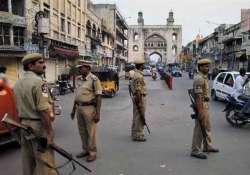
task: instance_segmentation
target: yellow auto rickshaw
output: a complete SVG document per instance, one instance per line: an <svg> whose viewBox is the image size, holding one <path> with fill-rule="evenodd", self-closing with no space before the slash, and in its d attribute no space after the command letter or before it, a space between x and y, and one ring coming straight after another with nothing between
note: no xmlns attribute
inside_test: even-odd
<svg viewBox="0 0 250 175"><path fill-rule="evenodd" d="M97 67L99 68L92 69L92 71L91 72L97 76L100 79L103 91L102 92L104 96L110 97L114 97L118 91L119 89L119 76L117 71L113 69L109 68L101 67Z"/></svg>

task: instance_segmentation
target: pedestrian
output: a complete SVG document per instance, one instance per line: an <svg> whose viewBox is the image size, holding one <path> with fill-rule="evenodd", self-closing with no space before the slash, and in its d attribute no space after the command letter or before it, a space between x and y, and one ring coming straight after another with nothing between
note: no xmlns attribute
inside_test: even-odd
<svg viewBox="0 0 250 175"><path fill-rule="evenodd" d="M23 77L17 81L14 87L14 92L16 100L17 108L21 123L30 127L35 131L37 135L47 138L48 145L53 144L54 132L52 126L51 106L52 102L50 95L48 91L48 86L46 82L42 77L46 69L45 62L42 55L38 53L33 53L31 54L27 54L22 60L23 68L25 72ZM22 171L23 175L56 175L55 167L54 154L51 148L45 146L42 150L37 148L42 146L37 142L36 138L30 137L24 130L21 134L21 153L23 166Z"/></svg>
<svg viewBox="0 0 250 175"><path fill-rule="evenodd" d="M91 66L92 62L88 61L82 61L79 68L82 76L82 84L78 87L75 98L74 103L73 109L71 113L71 118L74 119L75 113L77 111L77 117L79 132L81 138L83 151L77 155L77 158L87 157L86 161L89 162L96 160L97 153L96 138L96 134L97 124L100 120L101 99L102 91L101 83L99 79L95 75L91 73Z"/></svg>
<svg viewBox="0 0 250 175"><path fill-rule="evenodd" d="M193 133L193 138L191 156L194 157L201 159L206 159L207 157L208 156L204 153L215 153L219 152L219 150L215 148L213 148L212 144L211 131L211 127L209 109L210 92L209 88L208 79L209 67L211 63L212 62L208 59L202 59L198 61L198 69L199 73L198 74L195 78L193 84L193 88L195 96L195 102L197 110L197 117L198 117L195 122L195 127ZM202 142L203 144L203 151L202 148Z"/></svg>
<svg viewBox="0 0 250 175"><path fill-rule="evenodd" d="M243 68L242 67L239 71L240 75L237 76L235 80L235 85L233 94L235 98L236 96L236 99L239 95L243 94L243 85L247 77L245 76L246 74L246 70Z"/></svg>
<svg viewBox="0 0 250 175"><path fill-rule="evenodd" d="M132 140L134 141L138 141L142 142L146 141L146 139L144 135L144 128L145 122L143 122L143 120L145 121L146 101L146 94L147 94L146 90L146 86L143 73L144 63L145 63L144 60L136 60L135 63L135 67L134 74L131 80L131 96L133 103L133 119L131 132Z"/></svg>

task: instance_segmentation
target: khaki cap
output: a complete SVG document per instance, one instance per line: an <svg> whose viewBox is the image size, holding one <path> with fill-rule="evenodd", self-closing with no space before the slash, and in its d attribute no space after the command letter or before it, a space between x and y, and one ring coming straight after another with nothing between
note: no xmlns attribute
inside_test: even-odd
<svg viewBox="0 0 250 175"><path fill-rule="evenodd" d="M42 54L38 53L31 53L33 54L28 54L25 56L24 57L22 60L22 64L25 65L29 64L30 63L38 60L43 59L43 58Z"/></svg>
<svg viewBox="0 0 250 175"><path fill-rule="evenodd" d="M134 64L144 64L145 62L145 60L141 59L137 59L139 60L135 60Z"/></svg>
<svg viewBox="0 0 250 175"><path fill-rule="evenodd" d="M93 63L92 61L84 60L79 60L79 65L80 63L79 67L86 66L91 67Z"/></svg>
<svg viewBox="0 0 250 175"><path fill-rule="evenodd" d="M196 63L199 65L207 64L211 64L211 60L206 58L205 59L201 59Z"/></svg>

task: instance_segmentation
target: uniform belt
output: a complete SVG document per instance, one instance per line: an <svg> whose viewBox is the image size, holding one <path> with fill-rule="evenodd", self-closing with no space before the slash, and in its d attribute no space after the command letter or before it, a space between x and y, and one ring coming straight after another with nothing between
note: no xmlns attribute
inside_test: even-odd
<svg viewBox="0 0 250 175"><path fill-rule="evenodd" d="M29 118L24 117L20 117L20 120L24 120L37 121L41 121L41 119Z"/></svg>
<svg viewBox="0 0 250 175"><path fill-rule="evenodd" d="M77 102L75 103L79 106L96 106L96 103L92 101L90 102Z"/></svg>

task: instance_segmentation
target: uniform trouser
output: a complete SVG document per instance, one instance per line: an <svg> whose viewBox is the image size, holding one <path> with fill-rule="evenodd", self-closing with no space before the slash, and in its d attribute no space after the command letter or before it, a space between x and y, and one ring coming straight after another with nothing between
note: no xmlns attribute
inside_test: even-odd
<svg viewBox="0 0 250 175"><path fill-rule="evenodd" d="M79 133L81 138L82 144L82 149L91 154L89 155L96 155L97 151L96 142L96 134L97 124L93 121L93 117L96 111L96 108L93 106L79 106L77 112L77 116Z"/></svg>
<svg viewBox="0 0 250 175"><path fill-rule="evenodd" d="M56 171L52 168L55 168L55 162L53 150L49 148L45 149L44 152L40 152L37 150L38 146L38 144L36 140L27 138L24 131L21 134L21 147L22 163L23 163L22 167L22 171L23 175L57 175ZM26 121L22 121L22 123L31 127L36 131L40 132L42 130L41 127L42 127L40 121L32 121L24 120ZM47 163L50 167L46 166Z"/></svg>
<svg viewBox="0 0 250 175"><path fill-rule="evenodd" d="M133 103L133 117L131 134L133 138L142 137L144 136L144 125L136 104L135 103L134 101ZM142 108L141 110L145 117L146 102L146 98L144 96L142 99Z"/></svg>
<svg viewBox="0 0 250 175"><path fill-rule="evenodd" d="M202 151L201 148L203 142L203 149L208 149L212 148L211 131L211 126L209 112L208 108L204 110L203 117L199 122L197 118L195 121L195 125L193 133L192 148L192 152L198 152ZM203 124L206 137L206 142L204 142L204 137L201 129L200 122ZM206 144L207 141L207 146Z"/></svg>

